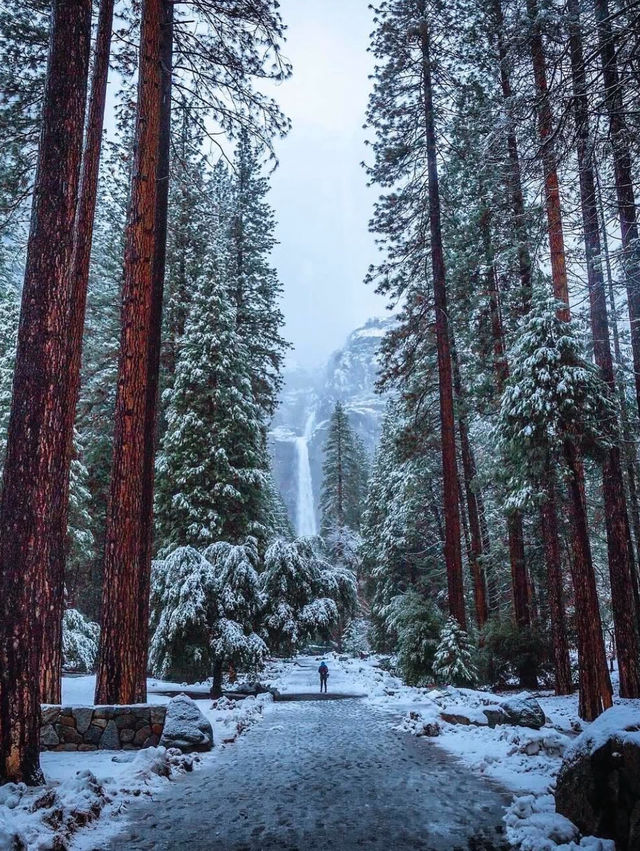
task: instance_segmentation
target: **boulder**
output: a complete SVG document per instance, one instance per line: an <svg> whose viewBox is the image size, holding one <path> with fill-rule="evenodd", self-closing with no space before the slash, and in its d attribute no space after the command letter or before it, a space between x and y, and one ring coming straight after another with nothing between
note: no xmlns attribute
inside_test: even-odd
<svg viewBox="0 0 640 851"><path fill-rule="evenodd" d="M493 705L495 706L483 707L482 712L486 716L488 725L489 727L493 728L498 725L509 723L507 714L503 708L499 705Z"/></svg>
<svg viewBox="0 0 640 851"><path fill-rule="evenodd" d="M213 731L210 723L202 713L195 702L186 695L181 694L171 699L168 704L163 732L160 741L160 746L178 748L184 753L207 751L213 747Z"/></svg>
<svg viewBox="0 0 640 851"><path fill-rule="evenodd" d="M614 840L618 850L627 851L640 848L640 707L613 706L596 719L568 748L557 779L555 798L557 812L568 818L585 834Z"/></svg>
<svg viewBox="0 0 640 851"><path fill-rule="evenodd" d="M486 715L481 709L463 704L449 704L442 708L440 715L441 719L452 724L480 726L488 726L488 720Z"/></svg>
<svg viewBox="0 0 640 851"><path fill-rule="evenodd" d="M536 729L543 727L546 721L546 717L540 703L533 697L525 693L505 700L500 703L500 707L506 716L506 720L500 723L504 723Z"/></svg>

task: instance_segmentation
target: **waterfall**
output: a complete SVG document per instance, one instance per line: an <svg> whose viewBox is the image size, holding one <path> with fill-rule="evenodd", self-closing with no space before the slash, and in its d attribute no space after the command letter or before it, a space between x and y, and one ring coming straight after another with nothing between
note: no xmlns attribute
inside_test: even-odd
<svg viewBox="0 0 640 851"><path fill-rule="evenodd" d="M313 536L317 534L315 511L309 455L309 441L312 435L315 418L315 414L311 411L306 420L303 434L295 438L297 457L297 515L296 520L297 534L301 536Z"/></svg>

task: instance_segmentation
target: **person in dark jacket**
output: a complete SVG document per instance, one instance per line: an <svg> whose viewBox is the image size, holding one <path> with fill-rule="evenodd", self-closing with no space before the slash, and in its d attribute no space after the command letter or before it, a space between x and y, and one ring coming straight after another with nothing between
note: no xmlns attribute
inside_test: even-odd
<svg viewBox="0 0 640 851"><path fill-rule="evenodd" d="M318 670L320 677L320 693L325 692L323 693L327 693L327 682L329 674L328 668L325 662L323 660L320 665Z"/></svg>

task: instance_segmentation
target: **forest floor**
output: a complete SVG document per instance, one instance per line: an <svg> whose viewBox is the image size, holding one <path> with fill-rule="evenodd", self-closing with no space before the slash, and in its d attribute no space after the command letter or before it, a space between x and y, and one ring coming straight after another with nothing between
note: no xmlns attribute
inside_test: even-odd
<svg viewBox="0 0 640 851"><path fill-rule="evenodd" d="M224 699L212 706L205 684L168 684L149 679L149 702L168 702L167 692L203 693L197 703L213 724L214 751L194 758L153 747L139 752L45 753L41 761L49 784L39 792L14 786L0 787L0 848L93 850L102 849L275 849L353 848L476 849L518 848L522 851L610 851L610 842L580 835L572 824L554 812L553 785L565 749L584 726L577 717L577 696L557 698L548 693L536 693L548 720L540 731L511 726L488 727L481 708L504 697L470 689L430 689L409 687L380 667L378 658L358 659L329 653L329 696L340 700L297 700L301 696L317 696L319 658L307 657L273 662L260 678L290 700L273 702L270 694L237 702ZM63 703L91 705L94 677L64 678ZM469 718L471 724L444 722L441 712ZM10 844L17 834L24 844Z"/></svg>

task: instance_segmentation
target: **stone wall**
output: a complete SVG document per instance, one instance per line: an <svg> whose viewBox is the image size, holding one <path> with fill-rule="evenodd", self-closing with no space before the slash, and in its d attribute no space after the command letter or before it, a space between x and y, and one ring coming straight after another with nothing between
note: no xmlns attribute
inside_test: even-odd
<svg viewBox="0 0 640 851"><path fill-rule="evenodd" d="M41 750L65 751L130 750L158 745L165 724L166 706L156 705L136 705L130 706L68 707L48 706L42 709Z"/></svg>

